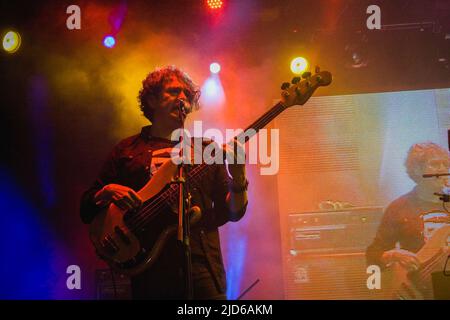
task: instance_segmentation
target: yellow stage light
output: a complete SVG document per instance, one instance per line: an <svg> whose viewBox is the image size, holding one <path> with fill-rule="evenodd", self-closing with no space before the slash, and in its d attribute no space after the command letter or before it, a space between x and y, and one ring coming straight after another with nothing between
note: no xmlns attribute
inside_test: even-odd
<svg viewBox="0 0 450 320"><path fill-rule="evenodd" d="M305 58L301 57L297 57L291 61L291 66L290 64L291 71L295 74L301 74L307 70L308 66L308 62Z"/></svg>
<svg viewBox="0 0 450 320"><path fill-rule="evenodd" d="M19 33L14 31L8 31L4 36L2 41L4 50L9 53L13 53L17 51L19 48L21 44L21 38Z"/></svg>

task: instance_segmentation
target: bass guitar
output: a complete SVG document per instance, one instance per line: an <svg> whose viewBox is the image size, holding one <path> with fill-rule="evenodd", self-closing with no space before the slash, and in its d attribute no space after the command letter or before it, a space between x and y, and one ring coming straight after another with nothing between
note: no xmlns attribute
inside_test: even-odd
<svg viewBox="0 0 450 320"><path fill-rule="evenodd" d="M135 275L140 273L150 267L157 260L169 237L173 236L177 229L178 215L172 208L177 207L178 195L178 185L171 183L177 173L177 165L170 161L166 161L158 170L144 187L137 192L144 202L138 211L124 211L112 203L103 211L96 216L90 225L89 235L98 255L114 269L122 274ZM329 85L333 79L331 73L317 69L315 74L307 73L293 79L292 83L283 83L282 88L282 100L266 112L253 123L242 133L243 137L236 136L237 140L247 142L251 135L244 135L249 128L255 134L282 112L293 105L303 105L319 87ZM203 177L212 166L207 164L201 164L193 167L186 175L186 182L192 187L200 184Z"/></svg>

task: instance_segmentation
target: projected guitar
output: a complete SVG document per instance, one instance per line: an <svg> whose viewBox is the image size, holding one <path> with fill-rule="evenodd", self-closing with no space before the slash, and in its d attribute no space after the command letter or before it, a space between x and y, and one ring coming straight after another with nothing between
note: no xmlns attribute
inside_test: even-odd
<svg viewBox="0 0 450 320"><path fill-rule="evenodd" d="M144 187L137 192L144 202L138 211L125 211L113 204L95 217L90 226L90 238L99 256L114 269L124 274L133 275L138 274L150 267L158 258L168 239L176 233L178 220L178 214L171 209L177 207L178 195L178 186L170 183L177 173L177 166L171 161L167 161L158 170ZM282 112L293 105L302 105L308 101L318 87L330 85L332 78L331 73L317 69L315 74L303 73L303 79L297 77L292 80L292 84L282 83L282 100L260 117L246 129L238 139L244 139L246 143L250 138ZM202 179L212 166L204 163L193 167L186 175L187 183L192 187L199 185ZM252 135L243 134L249 129L254 129Z"/></svg>
<svg viewBox="0 0 450 320"><path fill-rule="evenodd" d="M383 274L387 277L383 282L384 295L386 299L415 300L431 299L430 292L432 292L431 274L436 271L443 272L446 260L450 254L449 244L450 238L450 224L443 226L435 231L433 235L420 250L416 255L420 263L419 269L414 271L407 271L404 267L397 263L392 265L388 271Z"/></svg>

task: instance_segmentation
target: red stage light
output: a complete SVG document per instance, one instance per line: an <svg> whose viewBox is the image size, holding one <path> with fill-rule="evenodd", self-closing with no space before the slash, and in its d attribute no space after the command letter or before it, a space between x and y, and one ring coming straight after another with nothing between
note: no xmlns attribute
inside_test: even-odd
<svg viewBox="0 0 450 320"><path fill-rule="evenodd" d="M214 10L215 9L220 9L222 7L223 3L223 1L219 0L207 0L207 4L209 8Z"/></svg>

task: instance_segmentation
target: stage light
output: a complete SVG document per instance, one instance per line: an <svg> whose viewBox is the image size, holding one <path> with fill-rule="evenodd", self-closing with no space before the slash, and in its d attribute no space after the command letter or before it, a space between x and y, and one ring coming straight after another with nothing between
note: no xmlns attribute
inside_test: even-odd
<svg viewBox="0 0 450 320"><path fill-rule="evenodd" d="M17 51L19 48L21 44L21 38L19 33L14 31L8 31L4 36L2 41L4 50L9 53L13 53Z"/></svg>
<svg viewBox="0 0 450 320"><path fill-rule="evenodd" d="M362 68L367 66L368 64L366 50L361 46L352 44L350 45L346 45L345 47L346 59L344 63L344 65L348 68Z"/></svg>
<svg viewBox="0 0 450 320"><path fill-rule="evenodd" d="M115 38L112 36L106 36L103 41L104 46L105 46L109 48L111 48L115 46L116 42Z"/></svg>
<svg viewBox="0 0 450 320"><path fill-rule="evenodd" d="M201 89L202 94L200 98L200 104L208 108L220 107L224 105L225 99L225 94L219 76L216 74L211 74L209 78L207 78L205 82L202 86Z"/></svg>
<svg viewBox="0 0 450 320"><path fill-rule="evenodd" d="M221 68L220 64L216 62L210 64L210 72L216 74L220 72Z"/></svg>
<svg viewBox="0 0 450 320"><path fill-rule="evenodd" d="M357 34L352 40L352 41L345 44L344 51L345 52L344 59L342 59L342 62L345 67L355 69L367 67L369 63L369 52L367 48L369 47L369 40L367 35L363 33L364 34Z"/></svg>
<svg viewBox="0 0 450 320"><path fill-rule="evenodd" d="M214 10L216 9L220 9L222 7L223 3L223 1L219 0L207 0L207 4L209 8Z"/></svg>
<svg viewBox="0 0 450 320"><path fill-rule="evenodd" d="M301 74L307 70L308 66L308 62L305 58L301 57L295 57L291 62L291 66L290 64L291 71L295 74Z"/></svg>

